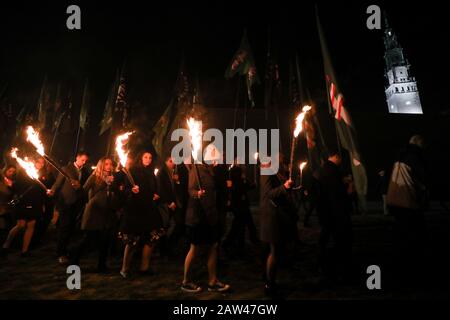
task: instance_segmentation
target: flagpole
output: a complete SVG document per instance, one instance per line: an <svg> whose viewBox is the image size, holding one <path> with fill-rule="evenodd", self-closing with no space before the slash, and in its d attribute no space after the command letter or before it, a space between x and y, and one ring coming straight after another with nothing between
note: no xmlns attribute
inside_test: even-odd
<svg viewBox="0 0 450 320"><path fill-rule="evenodd" d="M74 158L77 155L79 147L79 142L80 138L81 128L79 125L78 128L76 142L75 147Z"/></svg>
<svg viewBox="0 0 450 320"><path fill-rule="evenodd" d="M244 132L246 129L247 116L247 112L248 106L247 108L248 101L249 100L245 99L244 104L244 112L243 127Z"/></svg>
<svg viewBox="0 0 450 320"><path fill-rule="evenodd" d="M239 105L240 92L241 80L239 76L237 78L237 87L236 91L235 106L234 115L234 119L233 124L235 130L237 126L237 113Z"/></svg>

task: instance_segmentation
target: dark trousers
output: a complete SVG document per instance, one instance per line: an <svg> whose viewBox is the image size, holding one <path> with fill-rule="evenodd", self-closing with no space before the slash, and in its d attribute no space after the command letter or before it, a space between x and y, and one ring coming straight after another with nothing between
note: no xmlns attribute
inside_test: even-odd
<svg viewBox="0 0 450 320"><path fill-rule="evenodd" d="M70 240L75 230L80 213L82 209L81 203L75 203L74 205L61 207L59 209L59 220L57 246L57 257L68 255L68 248Z"/></svg>
<svg viewBox="0 0 450 320"><path fill-rule="evenodd" d="M112 230L96 230L94 231L85 231L79 244L74 248L72 256L73 256L72 261L73 264L79 265L81 259L91 248L95 248L98 252L98 269L105 269L107 266L107 262L108 252L112 241L113 235Z"/></svg>
<svg viewBox="0 0 450 320"><path fill-rule="evenodd" d="M410 276L415 277L424 273L426 266L426 251L427 235L423 211L394 207L390 207L389 212L393 215L395 219L393 231L394 250L393 257L393 265L396 278L401 281L410 279Z"/></svg>
<svg viewBox="0 0 450 320"><path fill-rule="evenodd" d="M319 240L319 263L323 273L326 278L334 279L339 276L346 276L350 275L351 269L352 247L353 237L352 228L350 223L344 223L338 226L332 225L334 226L323 225L321 228ZM330 248L330 244L333 239L335 245Z"/></svg>
<svg viewBox="0 0 450 320"><path fill-rule="evenodd" d="M251 212L248 206L242 206L233 210L234 217L231 228L226 241L227 245L235 244L238 248L242 248L245 244L245 234L246 228L248 228L250 240L253 242L257 242L258 238L256 229Z"/></svg>
<svg viewBox="0 0 450 320"><path fill-rule="evenodd" d="M42 217L36 221L35 233L34 234L33 240L37 242L38 243L42 241L45 236L46 233L53 216L54 208L53 204L49 203L45 203L45 210L43 213Z"/></svg>
<svg viewBox="0 0 450 320"><path fill-rule="evenodd" d="M174 228L172 232L169 237L169 242L172 247L172 248L176 248L176 246L179 242L181 238L185 235L185 210L182 208L177 208L174 213L173 215L174 223L175 223Z"/></svg>

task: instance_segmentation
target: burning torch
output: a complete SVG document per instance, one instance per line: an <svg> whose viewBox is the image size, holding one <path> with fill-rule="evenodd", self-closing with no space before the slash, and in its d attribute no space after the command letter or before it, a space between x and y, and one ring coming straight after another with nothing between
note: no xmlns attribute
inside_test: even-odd
<svg viewBox="0 0 450 320"><path fill-rule="evenodd" d="M45 154L44 146L39 138L39 134L32 126L28 126L26 133L27 133L27 139L25 139L29 142L36 148L36 152L40 155L51 165L61 174L67 179L72 180L56 163L55 161Z"/></svg>
<svg viewBox="0 0 450 320"><path fill-rule="evenodd" d="M201 148L202 139L201 122L196 120L192 117L187 120L187 124L189 129L189 135L191 140L192 150L192 157L194 161L194 162L193 166L196 173L198 185L199 190L203 190L202 189L198 168L196 163L198 159L198 155L199 151Z"/></svg>
<svg viewBox="0 0 450 320"><path fill-rule="evenodd" d="M12 148L11 153L11 157L15 159L19 165L23 168L27 175L34 181L43 189L47 192L48 190L47 188L39 179L38 171L35 166L33 162L31 161L26 157L24 159L20 158L17 154L18 148Z"/></svg>
<svg viewBox="0 0 450 320"><path fill-rule="evenodd" d="M256 162L254 166L254 175L255 185L257 185L257 166L259 155L259 154L257 151L254 155L254 158Z"/></svg>
<svg viewBox="0 0 450 320"><path fill-rule="evenodd" d="M128 157L129 152L124 151L124 145L128 143L129 137L129 136L133 134L133 132L127 132L123 134L118 136L115 143L116 147L116 151L120 161L121 167L122 165L122 170L126 175L129 181L132 185L133 187L136 186L134 179L129 171L126 167L126 165Z"/></svg>
<svg viewBox="0 0 450 320"><path fill-rule="evenodd" d="M304 106L301 113L296 117L296 126L293 135L292 141L290 158L289 171L289 179L292 180L292 175L293 163L294 153L296 142L296 140L298 136L303 129L303 121L306 114L312 108L309 106Z"/></svg>

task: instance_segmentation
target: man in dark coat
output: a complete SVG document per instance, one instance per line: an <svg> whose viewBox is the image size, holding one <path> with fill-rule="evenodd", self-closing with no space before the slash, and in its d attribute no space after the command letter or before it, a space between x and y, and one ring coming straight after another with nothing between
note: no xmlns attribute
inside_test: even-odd
<svg viewBox="0 0 450 320"><path fill-rule="evenodd" d="M61 169L71 178L69 180L61 174L58 175L57 179L50 192L50 195L56 195L56 207L59 212L59 227L57 245L57 250L58 262L64 265L68 263L68 248L69 242L76 225L78 219L83 209L85 199L83 191L81 187L86 181L90 174L89 170L84 167L89 158L87 152L78 152L75 162L69 164Z"/></svg>
<svg viewBox="0 0 450 320"><path fill-rule="evenodd" d="M352 228L351 217L352 205L343 180L343 177L339 169L341 162L341 158L338 152L331 152L327 161L324 162L318 173L317 179L319 184L319 198L317 208L319 223L321 227L319 243L320 249L319 260L325 281L332 281L336 280L338 276L347 276L350 269L352 246ZM335 247L329 248L332 239Z"/></svg>
<svg viewBox="0 0 450 320"><path fill-rule="evenodd" d="M276 271L283 254L285 247L288 243L296 240L298 235L297 226L297 217L292 195L292 187L294 182L286 176L282 160L280 156L280 169L276 175L261 175L260 180L260 238L267 246L263 256L263 261L265 268L264 276L265 286L265 293L270 296L277 295L276 280ZM266 168L270 167L270 163L261 163L261 168Z"/></svg>
<svg viewBox="0 0 450 320"><path fill-rule="evenodd" d="M257 232L250 209L250 203L248 193L249 190L255 187L254 183L249 182L246 177L243 167L239 165L234 165L230 170L230 178L232 183L231 190L231 206L234 218L232 224L231 229L225 241L228 247L234 246L241 253L245 246L245 234L246 228L248 228L250 240L254 244L256 244L258 240Z"/></svg>
<svg viewBox="0 0 450 320"><path fill-rule="evenodd" d="M179 248L178 243L184 233L184 192L181 183L179 174L175 171L176 167L171 156L167 156L163 167L157 176L160 199L160 208L167 217L167 224L169 224L172 219L174 226L167 238L163 237L160 242L161 252L162 255L168 255L169 257L173 256L175 250Z"/></svg>

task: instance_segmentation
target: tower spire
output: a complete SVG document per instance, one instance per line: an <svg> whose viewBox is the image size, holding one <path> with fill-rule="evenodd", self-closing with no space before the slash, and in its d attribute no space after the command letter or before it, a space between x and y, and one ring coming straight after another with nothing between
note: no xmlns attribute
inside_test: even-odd
<svg viewBox="0 0 450 320"><path fill-rule="evenodd" d="M385 24L384 35L386 75L386 90L385 90L388 107L390 113L405 113L420 114L422 113L422 109L416 82L415 78L410 73L410 66L404 54L403 49L399 43L396 35L393 30L389 25L386 12L383 12Z"/></svg>

